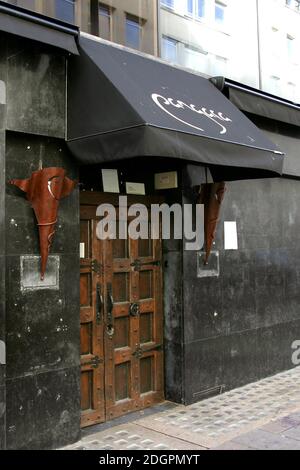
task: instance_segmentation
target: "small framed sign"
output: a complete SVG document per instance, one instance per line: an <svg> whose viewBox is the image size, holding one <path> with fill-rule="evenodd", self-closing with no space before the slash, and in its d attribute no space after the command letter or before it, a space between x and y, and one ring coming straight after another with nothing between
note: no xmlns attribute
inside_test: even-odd
<svg viewBox="0 0 300 470"><path fill-rule="evenodd" d="M110 169L102 169L103 190L104 192L111 193L120 193L119 181L118 174L118 170Z"/></svg>
<svg viewBox="0 0 300 470"><path fill-rule="evenodd" d="M237 224L234 220L234 222L224 222L224 249L227 250L238 250L238 241L237 228Z"/></svg>
<svg viewBox="0 0 300 470"><path fill-rule="evenodd" d="M80 243L80 258L83 259L85 258L85 243Z"/></svg>
<svg viewBox="0 0 300 470"><path fill-rule="evenodd" d="M178 188L178 175L176 171L172 172L170 172L155 174L155 189L158 190L170 189L174 189Z"/></svg>
<svg viewBox="0 0 300 470"><path fill-rule="evenodd" d="M145 184L143 183L131 183L127 182L126 185L126 193L132 195L144 195L146 194L145 189Z"/></svg>

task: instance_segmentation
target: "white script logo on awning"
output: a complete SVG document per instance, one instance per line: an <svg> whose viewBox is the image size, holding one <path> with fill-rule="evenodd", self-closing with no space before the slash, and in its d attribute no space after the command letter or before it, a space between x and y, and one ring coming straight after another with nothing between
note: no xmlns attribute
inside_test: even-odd
<svg viewBox="0 0 300 470"><path fill-rule="evenodd" d="M203 107L198 110L194 104L187 104L182 101L178 100L177 101L172 98L166 98L159 94L153 93L151 96L155 104L166 113L178 121L190 127L205 133L204 129L201 128L184 120L178 116L173 113L176 111L171 108L183 109L187 109L193 112L204 116L218 125L221 129L220 134L227 134L227 129L223 123L228 122L233 122L230 118L223 116L222 112L216 112Z"/></svg>

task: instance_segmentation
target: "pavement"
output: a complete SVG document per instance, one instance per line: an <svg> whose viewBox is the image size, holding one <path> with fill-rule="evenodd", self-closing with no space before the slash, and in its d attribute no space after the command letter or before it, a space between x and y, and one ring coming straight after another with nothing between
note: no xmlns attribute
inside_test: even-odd
<svg viewBox="0 0 300 470"><path fill-rule="evenodd" d="M63 449L78 450L155 450L199 450L300 450L300 366L293 369L200 402L192 405L186 406L165 402L158 406L100 425L89 428L83 430L81 441Z"/></svg>

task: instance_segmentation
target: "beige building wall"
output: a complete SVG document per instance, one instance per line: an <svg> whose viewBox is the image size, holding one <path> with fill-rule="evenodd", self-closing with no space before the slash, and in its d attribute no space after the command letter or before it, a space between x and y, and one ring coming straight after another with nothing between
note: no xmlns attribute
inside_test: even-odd
<svg viewBox="0 0 300 470"><path fill-rule="evenodd" d="M141 31L140 51L154 55L158 55L158 0L105 0L100 2L97 0L75 0L74 5L74 23L80 27L82 31L102 37L99 27L99 6L102 5L109 8L111 13L111 35L110 40L122 45L126 45L126 21L127 15L139 20ZM7 2L52 17L56 18L56 0L7 0Z"/></svg>
<svg viewBox="0 0 300 470"><path fill-rule="evenodd" d="M142 27L141 44L140 50L146 53L157 55L158 49L157 18L157 0L110 0L104 3L112 8L112 41L121 44L126 45L126 36L125 27L127 14L140 19L140 23ZM99 35L101 36L101 30Z"/></svg>

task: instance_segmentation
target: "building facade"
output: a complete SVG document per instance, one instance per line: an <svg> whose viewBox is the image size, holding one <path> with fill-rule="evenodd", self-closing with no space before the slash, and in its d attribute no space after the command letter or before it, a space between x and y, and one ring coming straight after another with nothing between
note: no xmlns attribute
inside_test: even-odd
<svg viewBox="0 0 300 470"><path fill-rule="evenodd" d="M290 100L297 103L300 99L299 82L299 33L300 19L299 2L286 0L246 0L242 2L235 0L222 1L214 0L161 0L160 23L161 51L162 58L211 76L221 75L242 83Z"/></svg>
<svg viewBox="0 0 300 470"><path fill-rule="evenodd" d="M0 346L6 344L6 361L0 355L0 447L9 449L54 448L73 442L80 437L80 427L96 424L167 399L185 405L296 366L292 362L293 342L300 337L299 291L300 253L298 242L299 217L298 208L300 167L297 152L300 135L300 107L291 101L289 82L295 84L297 99L297 67L290 42L297 41L298 2L176 1L96 2L64 1L0 2L0 169L1 181L0 204ZM190 203L194 205L199 199L199 186L228 180L216 238L208 267L201 263L203 252L185 251L185 240L98 242L96 208L103 201L119 209L118 193L128 196L129 203ZM33 172L50 167L64 168L70 178L79 180L79 187L61 203L56 233L50 254L46 289L36 277L39 257L39 235L32 209L21 192L9 180L29 178ZM161 93L166 89L182 98L195 89L193 99L200 108L209 96L235 116L232 141L204 139L176 126L168 113L160 114L146 98L154 84ZM19 33L6 30L4 4L17 3L61 21L50 20L48 26L38 14ZM260 166L269 148L250 146L253 124L286 154L282 179L269 170L280 153L274 149L266 175ZM279 78L282 85L275 98L269 78L274 69L267 40L273 44L273 28L278 28L282 56L286 64ZM236 227L237 244L228 246L225 226L229 222ZM266 4L280 16L294 19L279 23L267 15ZM160 55L178 67L171 68L162 61L146 57L143 52ZM70 29L60 20L78 24L92 36ZM238 147L234 144L243 134L242 121L246 126L246 145ZM221 91L199 75L226 77L215 82ZM247 171L242 176L230 159L232 154ZM38 39L32 28L38 21L45 29ZM97 35L136 50L131 50L97 39ZM144 194L129 194L137 184ZM200 129L193 112L189 119ZM248 52L246 58L240 49L241 43ZM237 11L244 22L235 21ZM256 150L261 157L253 164ZM159 116L162 121L150 125ZM264 31L270 27L270 38Z"/></svg>
<svg viewBox="0 0 300 470"><path fill-rule="evenodd" d="M79 216L79 194L77 189L59 208L69 220L69 229L60 231L54 253L66 253L62 258L59 254L61 270L58 281L59 289L29 291L21 286L20 275L22 263L34 254L39 252L39 242L34 233L36 222L32 215L32 210L25 197L19 198L20 192L8 183L13 177L29 177L33 171L47 167L64 167L71 178L77 178L78 171L72 163L65 143L66 69L67 52L49 45L1 32L0 72L1 144L1 285L1 339L5 345L6 359L1 358L0 373L1 404L0 409L0 445L1 449L43 448L51 447L50 429L66 443L79 437L80 413L75 410L80 408L80 378L78 374L80 369L78 356L79 340L78 319L72 315L79 303L79 289L68 289L69 283L79 284L78 224ZM12 233L8 233L4 227L11 227Z"/></svg>
<svg viewBox="0 0 300 470"><path fill-rule="evenodd" d="M118 43L154 55L158 55L158 32L157 28L158 18L158 13L157 9L158 5L156 1L132 0L128 0L125 2L121 0L108 0L104 2L100 2L97 0L8 0L8 3L22 7L38 13L70 23L75 24L84 32L98 36L104 39Z"/></svg>
<svg viewBox="0 0 300 470"><path fill-rule="evenodd" d="M154 55L159 55L166 60L209 76L220 75L295 102L300 102L300 62L299 55L300 5L297 0L223 0L130 0L123 1L109 0L101 2L95 0L8 0L8 2L51 17L75 24L85 32Z"/></svg>

